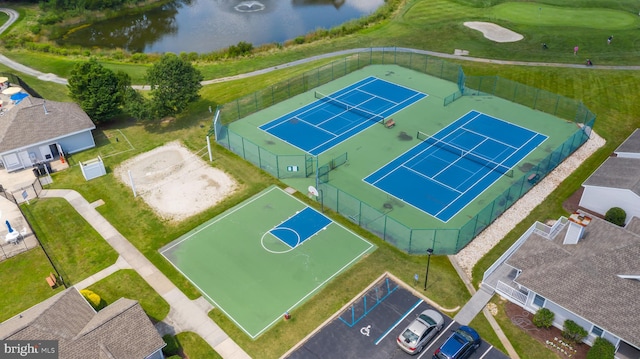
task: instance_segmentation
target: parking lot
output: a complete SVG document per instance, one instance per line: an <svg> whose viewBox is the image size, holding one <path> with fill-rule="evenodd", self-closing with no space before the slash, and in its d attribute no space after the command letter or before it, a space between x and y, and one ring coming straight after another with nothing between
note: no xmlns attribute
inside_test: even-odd
<svg viewBox="0 0 640 359"><path fill-rule="evenodd" d="M350 307L345 310L287 356L291 359L326 358L431 358L435 350L446 341L450 334L461 326L442 312L445 321L442 329L427 345L421 353L411 356L400 349L396 343L396 339L410 322L416 318L418 314L427 309L435 309L422 299L392 280L387 278L352 303ZM483 340L481 346L469 358L507 359L507 356Z"/></svg>

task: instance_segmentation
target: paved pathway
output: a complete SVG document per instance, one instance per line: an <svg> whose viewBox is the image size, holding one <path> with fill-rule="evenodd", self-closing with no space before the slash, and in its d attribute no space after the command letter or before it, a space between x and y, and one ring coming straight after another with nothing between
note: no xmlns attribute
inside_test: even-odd
<svg viewBox="0 0 640 359"><path fill-rule="evenodd" d="M159 270L139 251L125 238L77 192L72 190L43 190L40 197L47 198L61 197L68 201L76 210L120 255L122 259L113 267L109 267L104 273L100 272L97 277L104 275L120 266L126 267L128 265L137 271L148 284L168 302L171 308L167 320L174 328L174 332L189 331L197 333L215 350L224 358L239 359L251 358L208 317L207 312L211 308L200 300L191 301ZM86 285L98 277L80 283L78 285Z"/></svg>
<svg viewBox="0 0 640 359"><path fill-rule="evenodd" d="M448 257L455 270L463 281L468 290L473 296L453 319L464 325L468 325L481 311L490 324L494 331L505 348L510 358L515 359L519 359L520 357L493 316L486 307L487 304L493 295L493 291L481 287L477 293L471 281L471 279L460 266L454 255L449 255Z"/></svg>

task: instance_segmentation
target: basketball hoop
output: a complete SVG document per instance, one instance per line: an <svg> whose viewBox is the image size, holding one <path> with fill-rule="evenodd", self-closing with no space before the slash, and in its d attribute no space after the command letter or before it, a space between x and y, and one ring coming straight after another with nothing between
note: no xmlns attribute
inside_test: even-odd
<svg viewBox="0 0 640 359"><path fill-rule="evenodd" d="M308 189L308 195L309 197L313 196L317 197L319 194L318 190L313 186L309 186Z"/></svg>

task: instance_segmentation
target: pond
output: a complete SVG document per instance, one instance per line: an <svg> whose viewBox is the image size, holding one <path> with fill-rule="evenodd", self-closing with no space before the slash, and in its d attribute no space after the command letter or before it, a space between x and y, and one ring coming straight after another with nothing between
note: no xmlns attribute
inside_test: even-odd
<svg viewBox="0 0 640 359"><path fill-rule="evenodd" d="M132 52L158 53L171 52L190 52L207 53L234 45L242 41L258 46L269 43L281 43L320 28L328 29L353 19L372 14L385 0L176 0L138 15L124 16L67 32L58 42L63 45L79 45L85 47L122 48Z"/></svg>

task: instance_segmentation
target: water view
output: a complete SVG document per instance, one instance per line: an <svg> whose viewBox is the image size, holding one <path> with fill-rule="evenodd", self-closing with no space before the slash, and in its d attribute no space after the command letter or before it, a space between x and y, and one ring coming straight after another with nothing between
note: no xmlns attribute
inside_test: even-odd
<svg viewBox="0 0 640 359"><path fill-rule="evenodd" d="M343 23L373 13L385 0L176 0L156 9L135 16L126 16L97 23L70 33L58 41L63 44L78 45L86 47L122 48L132 52L160 53L169 52L191 52L206 53L234 45L243 40L256 46L269 43L280 43L297 37L319 28L328 29Z"/></svg>

